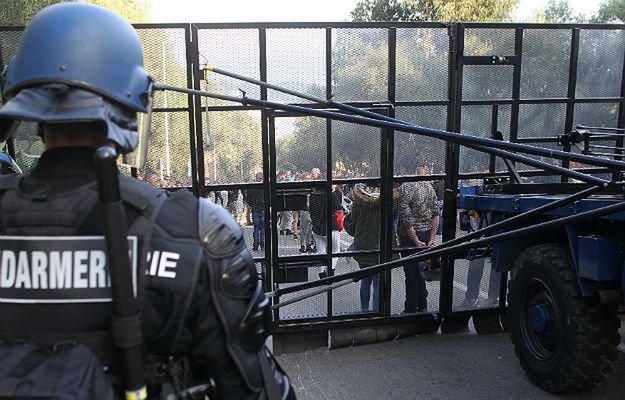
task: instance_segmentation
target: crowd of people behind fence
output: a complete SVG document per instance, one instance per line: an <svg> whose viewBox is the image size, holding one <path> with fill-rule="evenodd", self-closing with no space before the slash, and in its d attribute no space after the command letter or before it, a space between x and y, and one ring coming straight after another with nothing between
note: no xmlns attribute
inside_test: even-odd
<svg viewBox="0 0 625 400"><path fill-rule="evenodd" d="M381 191L379 181L367 183L332 184L331 211L327 210L326 192L313 190L306 192L304 204L298 208L278 211L277 230L281 237L294 239L300 254L325 254L330 239L332 252L380 250L379 242L381 225ZM394 185L392 196L392 240L394 248L402 248L399 255L404 256L414 253L416 247L431 246L436 242L443 191L433 189L440 188L439 182L419 181ZM264 190L256 189L234 189L213 193L211 197L219 204L227 208L233 217L242 227L252 226L252 251L264 251L265 226L264 215ZM427 310L427 292L424 282L438 279L441 267L437 259L403 267L406 287L404 313L423 312ZM379 274L360 280L360 305L362 311L377 311L379 306ZM279 170L277 176L277 182L316 181L325 179L320 168L315 167L308 171L293 172L288 170ZM375 253L352 256L361 269L380 263L379 255ZM334 273L339 259L333 256L329 272L325 265L318 266L316 271L321 279ZM341 249L341 234L344 230L354 240L346 249ZM427 167L420 163L414 172L420 175L428 174ZM253 179L257 184L263 181L263 172L256 172ZM333 180L346 178L340 173L333 172Z"/></svg>
<svg viewBox="0 0 625 400"><path fill-rule="evenodd" d="M329 239L333 252L348 251L360 252L380 249L379 243L381 224L381 191L379 180L366 183L332 184L330 213L326 209L326 196L324 191L309 191L305 198L305 204L298 209L281 210L277 212L277 231L281 237L292 237L300 254L326 254ZM392 247L400 251L392 258L405 257L415 253L417 248L436 245L437 235L441 235L441 220L444 186L444 181L414 181L394 184L392 192ZM242 189L236 189L210 192L210 198L227 209L236 221L243 227L252 227L252 250L256 252L265 250L265 202L263 189ZM428 307L426 281L440 280L441 268L440 260L437 258L416 264L404 266L405 290L404 313L426 312ZM360 279L360 306L362 311L375 311L379 309L379 296L380 274ZM475 306L485 258L469 257L468 291L463 305ZM278 170L276 182L317 181L326 179L320 168L315 167L308 171ZM377 264L381 261L378 253L353 255L360 268L366 268ZM333 256L329 272L324 264L316 267L320 279L334 274L339 258ZM432 172L426 164L418 162L412 174L426 175ZM494 283L498 276L492 273L489 297L496 301L498 287ZM353 240L346 249L341 247L341 234L344 230ZM254 183L263 183L263 172L257 171L252 174ZM349 178L340 172L332 171L333 180ZM145 176L146 181L154 180L155 176ZM328 216L332 219L327 223Z"/></svg>

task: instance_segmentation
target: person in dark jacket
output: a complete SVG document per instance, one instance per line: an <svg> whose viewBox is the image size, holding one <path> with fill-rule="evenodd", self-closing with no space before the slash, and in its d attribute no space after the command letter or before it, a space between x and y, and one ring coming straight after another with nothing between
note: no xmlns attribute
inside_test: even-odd
<svg viewBox="0 0 625 400"><path fill-rule="evenodd" d="M342 213L342 200L343 196L339 185L333 185L333 190L331 194L331 199L332 213L327 212L325 192L311 194L309 198L310 208L310 214L312 225L312 230L315 247L313 251L324 253L327 251L327 228L326 224L327 218L331 218L331 228L332 252L340 252L340 232L341 228L337 217L337 213ZM319 270L319 274L321 278L327 276L327 271L324 265ZM333 257L332 262L332 271L335 270L338 259Z"/></svg>
<svg viewBox="0 0 625 400"><path fill-rule="evenodd" d="M346 232L354 237L353 246L353 251L378 250L379 246L381 223L380 214L381 216L380 186L376 183L370 184L356 184L352 191L353 200L351 212L346 218L345 226ZM362 311L368 311L371 298L371 287L373 287L373 312L379 309L379 274L360 279L360 302ZM379 263L379 256L375 253L365 255L357 255L353 257L358 263L360 268L370 267ZM393 191L393 198L395 202L398 198L397 191Z"/></svg>
<svg viewBox="0 0 625 400"><path fill-rule="evenodd" d="M234 189L232 190L228 190L227 193L227 208L230 213L235 220L236 221L238 220L237 205L239 194L239 189Z"/></svg>
<svg viewBox="0 0 625 400"><path fill-rule="evenodd" d="M264 193L262 189L252 189L247 191L246 192L246 198L251 210L253 226L253 251L264 250L265 229L264 218ZM262 182L263 178L262 172L257 172L255 178L257 182Z"/></svg>

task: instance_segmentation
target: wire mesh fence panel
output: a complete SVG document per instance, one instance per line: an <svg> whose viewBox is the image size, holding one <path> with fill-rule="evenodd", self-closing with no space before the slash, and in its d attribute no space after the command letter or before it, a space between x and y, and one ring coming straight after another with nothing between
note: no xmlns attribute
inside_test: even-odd
<svg viewBox="0 0 625 400"><path fill-rule="evenodd" d="M623 62L625 51L625 37L622 31L616 30L587 30L581 29L580 34L579 54L576 87L576 98L599 97L620 97L623 68Z"/></svg>
<svg viewBox="0 0 625 400"><path fill-rule="evenodd" d="M332 30L333 39L332 48L332 71L333 85L332 92L336 101L385 101L388 97L388 29L368 28L364 29L349 29L341 28Z"/></svg>
<svg viewBox="0 0 625 400"><path fill-rule="evenodd" d="M282 210L278 211L276 224L279 235L276 239L278 242L278 256L295 255L317 255L322 256L326 254L329 245L328 238L332 241L332 236L327 231L326 194L324 191L316 190L309 194L301 194L296 196L301 198L301 210Z"/></svg>
<svg viewBox="0 0 625 400"><path fill-rule="evenodd" d="M489 105L467 105L462 107L461 133L475 137L490 138L492 130L496 130L502 133L504 141L509 141L510 136L509 132L510 128L511 109L511 105L499 105L496 109ZM459 173L485 173L489 172L491 156L486 153L461 146L459 158ZM495 171L504 171L508 169L500 158L496 158ZM493 128L493 113L497 110L497 126Z"/></svg>
<svg viewBox="0 0 625 400"><path fill-rule="evenodd" d="M537 176L529 176L524 178L523 182L534 183L551 183L560 182L561 178L561 174L546 171L542 174ZM553 165L558 166L562 166L562 161L556 158L545 156L527 155L529 158L547 163ZM562 151L563 147L559 144L554 142L555 143L539 143L531 144L532 146L547 149ZM516 168L518 172L529 171L539 171L544 169L527 165L522 163L516 163Z"/></svg>
<svg viewBox="0 0 625 400"><path fill-rule="evenodd" d="M332 163L333 169L338 177L348 178L371 177L380 177L380 145L382 138L381 128L379 128L338 121L332 121Z"/></svg>
<svg viewBox="0 0 625 400"><path fill-rule="evenodd" d="M411 133L395 131L394 136L394 150L393 167L395 176L412 175L416 174L416 167L418 163L424 163L428 166L427 174L439 174L444 173L445 167L445 150L446 146L444 141ZM427 128L446 130L447 106L420 106L418 107L396 107L396 117L401 120Z"/></svg>
<svg viewBox="0 0 625 400"><path fill-rule="evenodd" d="M521 66L520 97L524 99L541 98L563 98L567 96L572 35L571 30L525 29L523 33L523 55ZM519 124L520 129L523 124Z"/></svg>
<svg viewBox="0 0 625 400"><path fill-rule="evenodd" d="M190 136L187 112L156 112L152 114L151 131L148 146L148 155L146 165L139 171L137 176L159 187L190 187L192 182L190 147Z"/></svg>
<svg viewBox="0 0 625 400"><path fill-rule="evenodd" d="M287 180L286 176L280 172L290 171L292 176L287 179L296 181L317 180L325 180L327 173L327 124L325 119L314 117L281 117L275 119L275 141L276 167L278 174L278 182L283 182Z"/></svg>
<svg viewBox="0 0 625 400"><path fill-rule="evenodd" d="M381 224L381 211L382 193L379 181L365 184L356 184L347 195L351 200L351 210L345 219L344 232L332 232L334 254L343 251L380 251L380 236L384 228ZM378 275L364 278L357 284L351 284L338 290L333 305L334 313L339 314L374 311L379 310L379 289L381 284ZM380 262L380 252L370 254L355 254L342 258L333 258L333 263L336 267L336 273L344 273L375 265ZM334 191L333 204L337 203L338 194Z"/></svg>
<svg viewBox="0 0 625 400"><path fill-rule="evenodd" d="M595 127L617 127L618 123L619 103L579 103L575 105L574 118L574 124ZM618 140L613 138L612 139L602 140L592 139L589 143L589 150L602 158L614 158L606 154L614 154L615 150L611 148L618 146ZM593 166L577 162L571 162L571 168L579 169L580 168L592 168ZM579 154L584 148L584 143L573 144L572 151ZM594 174L602 178L610 179L610 174ZM618 147L622 150L622 145Z"/></svg>
<svg viewBox="0 0 625 400"><path fill-rule="evenodd" d="M618 121L619 107L619 103L579 103L575 105L574 112L574 125L580 125L600 127L617 127Z"/></svg>
<svg viewBox="0 0 625 400"><path fill-rule="evenodd" d="M321 98L326 98L326 94L325 29L268 29L267 34L267 76L268 82L296 91ZM268 100L276 102L295 103L310 102L301 98L269 89L268 94Z"/></svg>
<svg viewBox="0 0 625 400"><path fill-rule="evenodd" d="M279 320L303 319L324 317L328 316L327 311L328 306L327 300L328 296L325 292L280 308L279 313ZM286 301L298 296L307 294L316 289L309 289L307 290L281 296L280 297L280 301ZM321 266L316 267L310 267L307 272L308 276L308 281L319 279L318 274L318 270ZM286 288L295 285L295 283L287 283L283 284L279 284L279 287Z"/></svg>
<svg viewBox="0 0 625 400"><path fill-rule="evenodd" d="M15 161L23 172L28 172L35 166L39 158L44 151L45 147L38 130L38 124L34 122L22 122L19 126L18 130L14 133L15 155Z"/></svg>
<svg viewBox="0 0 625 400"><path fill-rule="evenodd" d="M22 31L0 31L0 54L2 62L2 71L9 62L16 54L19 48L20 43L22 34Z"/></svg>
<svg viewBox="0 0 625 400"><path fill-rule="evenodd" d="M368 277L333 290L332 305L332 315L341 315L356 314L368 312L377 312L380 306L379 297L379 287L380 283L379 276ZM337 264L337 273L348 273L359 269L359 264L351 257L339 258Z"/></svg>
<svg viewBox="0 0 625 400"><path fill-rule="evenodd" d="M566 118L566 104L561 103L557 104L523 104L519 105L519 114L518 131L517 136L520 138L555 138L559 135L564 134Z"/></svg>
<svg viewBox="0 0 625 400"><path fill-rule="evenodd" d="M396 101L444 101L448 99L449 44L448 30L444 28L398 28L396 38Z"/></svg>
<svg viewBox="0 0 625 400"><path fill-rule="evenodd" d="M259 33L258 29L198 29L198 38L199 60L201 66L208 65L251 78L260 79L260 62ZM202 88L214 92L234 96L241 96L242 90L250 98L260 98L260 87L256 85L213 73L208 73L208 81L202 82ZM232 103L211 98L209 105L232 105Z"/></svg>
<svg viewBox="0 0 625 400"><path fill-rule="evenodd" d="M464 67L462 88L463 98L466 100L491 100L510 99L512 96L512 90L513 66L509 65L499 65L495 66L483 65L469 65Z"/></svg>
<svg viewBox="0 0 625 400"><path fill-rule="evenodd" d="M211 200L217 204L229 209L241 228L243 232L243 237L247 247L251 251L254 258L261 258L265 257L266 248L268 244L265 241L265 223L267 216L264 210L264 193L262 189L242 188L241 193L237 198L236 208L236 213L232 213L235 209L232 205L228 206L228 191L210 191L207 196Z"/></svg>
<svg viewBox="0 0 625 400"><path fill-rule="evenodd" d="M203 154L205 175L204 180L206 184L218 184L235 183L262 182L262 152L261 111L210 111L207 118L206 113L202 113L202 136L203 142L201 150ZM257 173L261 173L261 181L257 180Z"/></svg>
<svg viewBox="0 0 625 400"><path fill-rule="evenodd" d="M464 36L464 56L485 56L500 55L505 56L514 55L515 41L515 33L514 29L470 28L465 30Z"/></svg>
<svg viewBox="0 0 625 400"><path fill-rule="evenodd" d="M254 225L247 195L250 189L247 187L231 187L226 190L222 190L218 192L214 191L209 192L207 196L208 198L225 207L233 218L241 227L245 235L244 238L249 247L251 247L253 242L253 227ZM258 254L254 254L254 257L258 257Z"/></svg>
<svg viewBox="0 0 625 400"><path fill-rule="evenodd" d="M185 32L184 28L166 28L162 29L146 28L137 28L137 32L143 48L144 66L146 72L158 82L164 84L181 87L187 87L187 65ZM155 94L153 108L188 108L188 95L182 93L162 91Z"/></svg>
<svg viewBox="0 0 625 400"><path fill-rule="evenodd" d="M417 245L423 245L415 242L409 233L410 228L413 228L419 241L428 244L434 245L442 243L442 231L440 227L440 209L442 204L438 199L432 182L426 181L404 182L397 189L397 198L393 205L393 231L396 236L394 247L399 247L403 249L394 258L408 256L418 251ZM438 311L440 291L440 281L434 279L440 279L441 266L439 257L421 263L404 266L391 273L391 313Z"/></svg>
<svg viewBox="0 0 625 400"><path fill-rule="evenodd" d="M482 256L488 253L488 247L475 249L476 258L455 260L454 265L453 298L452 311L462 311L474 309L498 307L499 290L501 274L492 270L490 256Z"/></svg>
<svg viewBox="0 0 625 400"><path fill-rule="evenodd" d="M391 300L390 311L391 315L419 313L435 313L439 311L440 291L440 281L434 281L428 282L419 277L420 269L425 268L421 265L404 266L396 268L391 271ZM417 304L414 310L415 304Z"/></svg>

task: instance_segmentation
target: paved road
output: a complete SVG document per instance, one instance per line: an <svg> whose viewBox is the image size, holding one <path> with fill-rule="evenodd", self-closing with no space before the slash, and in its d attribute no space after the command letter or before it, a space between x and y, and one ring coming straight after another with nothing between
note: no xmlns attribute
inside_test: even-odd
<svg viewBox="0 0 625 400"><path fill-rule="evenodd" d="M332 350L324 348L296 354L286 354L278 357L280 363L288 371L299 400L358 399L426 399L430 400L473 399L554 399L561 398L547 393L533 385L527 378L517 362L508 334L499 334L483 336L468 333L447 335L432 334L370 345ZM581 395L561 397L568 399L625 399L625 353L621 353L616 369L602 386Z"/></svg>

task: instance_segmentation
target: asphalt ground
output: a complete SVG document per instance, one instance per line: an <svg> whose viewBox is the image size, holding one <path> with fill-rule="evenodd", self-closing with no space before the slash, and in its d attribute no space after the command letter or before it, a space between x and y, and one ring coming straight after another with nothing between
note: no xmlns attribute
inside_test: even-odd
<svg viewBox="0 0 625 400"><path fill-rule="evenodd" d="M615 370L601 386L582 394L557 396L545 392L531 383L520 366L507 333L480 336L472 332L451 335L429 334L369 345L331 350L321 348L302 353L286 354L277 357L280 363L289 374L299 399L446 399L625 399L625 353L621 352ZM327 316L327 295L322 294L282 308L280 312L281 320ZM333 292L333 315L360 314L359 282L338 289ZM453 297L453 310L462 310L462 301L466 292L468 262L458 259L455 270ZM403 271L399 268L391 272L391 314L401 314L405 292ZM298 254L299 242L288 235L280 235L278 247L280 255ZM488 279L490 270L487 260L480 286L478 308L487 306ZM439 282L429 282L428 312L436 313L438 309ZM350 257L340 257L336 269L337 274L355 270L359 265ZM251 248L253 226L244 226L246 243ZM352 240L344 232L340 238L343 252ZM318 279L316 268L309 268L308 280ZM265 252L255 251L254 257L263 257ZM625 351L625 343L620 346Z"/></svg>
<svg viewBox="0 0 625 400"><path fill-rule="evenodd" d="M531 383L520 366L507 333L479 336L474 333L447 334L429 334L369 345L331 350L323 348L301 353L285 354L277 358L290 377L299 400L358 399L485 399L625 399L625 353L621 353L615 369L601 386L581 394L560 396L549 394Z"/></svg>

